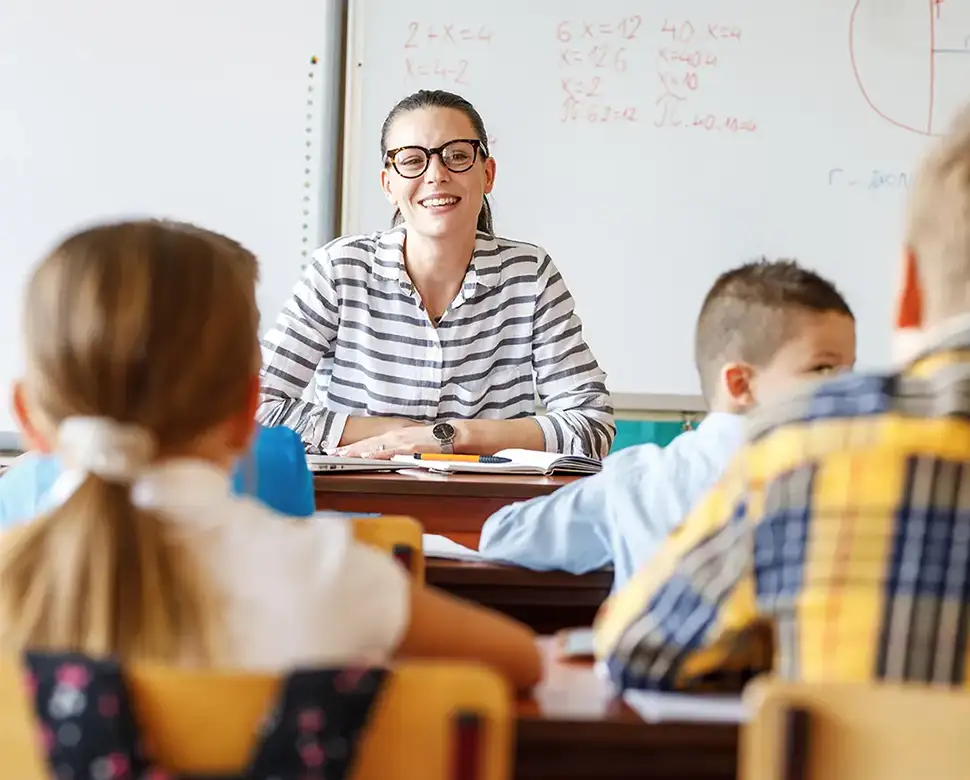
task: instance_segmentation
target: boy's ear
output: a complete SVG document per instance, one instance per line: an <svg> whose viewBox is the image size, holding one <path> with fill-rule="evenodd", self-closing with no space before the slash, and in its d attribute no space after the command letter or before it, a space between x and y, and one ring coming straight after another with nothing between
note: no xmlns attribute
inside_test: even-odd
<svg viewBox="0 0 970 780"><path fill-rule="evenodd" d="M40 426L36 424L31 415L24 386L21 381L16 381L13 386L12 405L15 419L23 435L25 445L25 449L46 454L52 451L51 444L43 433Z"/></svg>
<svg viewBox="0 0 970 780"><path fill-rule="evenodd" d="M727 364L722 368L721 377L722 389L735 412L742 412L753 406L755 402L752 384L754 373L753 368L747 363L736 362Z"/></svg>

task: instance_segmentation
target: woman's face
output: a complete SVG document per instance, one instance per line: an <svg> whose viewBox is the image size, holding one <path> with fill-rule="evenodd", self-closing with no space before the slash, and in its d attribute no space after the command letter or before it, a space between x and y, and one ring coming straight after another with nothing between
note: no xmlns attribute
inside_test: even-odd
<svg viewBox="0 0 970 780"><path fill-rule="evenodd" d="M431 155L426 170L414 178L408 178L388 163L382 172L382 187L389 202L400 210L408 229L429 237L438 238L468 231L474 232L485 194L492 190L496 163L490 158L484 160L481 149L476 150L467 145L449 143L477 138L472 122L461 110L431 107L401 113L393 122L388 133L386 146L389 152L408 146L417 146L432 150L449 144L443 153L452 169L444 164L439 153ZM396 157L399 169L410 176L410 170L421 171L425 154L419 150L401 150ZM474 155L474 163L466 170L457 172L453 170L465 167L473 158L468 155Z"/></svg>

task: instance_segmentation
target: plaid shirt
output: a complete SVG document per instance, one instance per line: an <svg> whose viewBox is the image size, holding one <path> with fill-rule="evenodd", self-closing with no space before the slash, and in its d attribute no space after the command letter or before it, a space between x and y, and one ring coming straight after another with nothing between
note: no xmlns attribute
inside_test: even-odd
<svg viewBox="0 0 970 780"><path fill-rule="evenodd" d="M725 672L746 674L772 667L780 677L810 681L913 681L942 684L966 684L970 606L970 334L969 330L940 342L898 375L849 375L810 385L786 403L755 415L749 441L717 487L695 508L654 559L605 605L596 625L597 654L621 688L689 688Z"/></svg>

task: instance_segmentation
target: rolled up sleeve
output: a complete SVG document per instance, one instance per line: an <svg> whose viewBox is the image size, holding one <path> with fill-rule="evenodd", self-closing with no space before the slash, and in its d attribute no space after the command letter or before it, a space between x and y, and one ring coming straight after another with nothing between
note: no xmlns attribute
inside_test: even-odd
<svg viewBox="0 0 970 780"><path fill-rule="evenodd" d="M608 454L615 436L614 412L611 398L606 386L606 374L600 367L584 339L581 321L575 311L574 301L562 277L549 256L545 254L537 274L537 298L533 324L533 363L539 396L547 412L535 420L543 430L546 451L602 458Z"/></svg>

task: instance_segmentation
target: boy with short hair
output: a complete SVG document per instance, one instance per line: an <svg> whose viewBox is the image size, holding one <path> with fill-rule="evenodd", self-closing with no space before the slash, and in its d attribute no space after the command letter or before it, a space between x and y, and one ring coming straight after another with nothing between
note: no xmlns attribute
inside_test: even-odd
<svg viewBox="0 0 970 780"><path fill-rule="evenodd" d="M899 315L903 367L890 374L845 376L807 388L756 415L749 440L719 485L696 508L658 554L605 607L596 625L596 650L621 688L689 688L724 672L753 673L772 665L778 677L809 682L902 681L967 686L970 638L970 108L926 158L910 192Z"/></svg>
<svg viewBox="0 0 970 780"><path fill-rule="evenodd" d="M711 411L697 430L684 433L664 448L649 444L628 448L607 458L601 473L572 483L552 494L502 508L483 525L479 550L485 558L540 570L559 569L579 574L614 564L614 589L620 587L653 553L694 504L718 479L743 440L743 415L766 398L774 397L805 377L852 367L855 357L855 325L849 306L831 283L793 261L758 261L745 264L721 275L707 294L698 319L695 337L695 357L704 395Z"/></svg>

